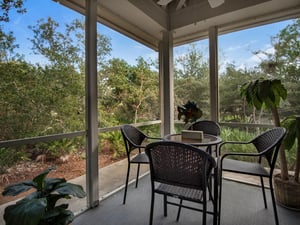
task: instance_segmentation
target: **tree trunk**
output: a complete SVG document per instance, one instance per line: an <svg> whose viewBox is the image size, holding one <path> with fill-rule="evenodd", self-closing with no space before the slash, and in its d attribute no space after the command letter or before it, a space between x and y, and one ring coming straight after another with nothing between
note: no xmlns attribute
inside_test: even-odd
<svg viewBox="0 0 300 225"><path fill-rule="evenodd" d="M285 153L285 149L284 149L281 144L279 151L280 163L281 175L281 179L284 180L288 180L288 173L287 162ZM275 125L276 127L280 127L280 121L278 112L277 107L273 107L275 108L272 108L272 112L274 120Z"/></svg>
<svg viewBox="0 0 300 225"><path fill-rule="evenodd" d="M300 167L299 169L300 165L300 142L299 144L300 137L298 137L297 144L297 148L296 159L295 174L294 176L295 182L299 183L299 179Z"/></svg>

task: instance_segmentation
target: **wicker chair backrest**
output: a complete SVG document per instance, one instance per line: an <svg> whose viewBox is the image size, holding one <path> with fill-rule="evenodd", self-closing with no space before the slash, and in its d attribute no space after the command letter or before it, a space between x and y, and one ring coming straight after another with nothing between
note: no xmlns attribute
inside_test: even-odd
<svg viewBox="0 0 300 225"><path fill-rule="evenodd" d="M147 136L145 134L135 127L131 125L124 125L121 127L121 131L125 144L127 153L129 154L131 151L137 148L141 145L144 140Z"/></svg>
<svg viewBox="0 0 300 225"><path fill-rule="evenodd" d="M214 121L208 120L202 120L194 123L187 129L192 130L197 130L202 131L207 134L215 135L216 136L220 136L221 132L221 129L218 123Z"/></svg>
<svg viewBox="0 0 300 225"><path fill-rule="evenodd" d="M150 163L151 179L157 182L184 187L190 187L201 190L206 187L206 183L209 176L212 170L216 165L214 158L204 151L198 148L188 145L181 143L166 141L162 142L151 143L147 146L145 151L149 158Z"/></svg>
<svg viewBox="0 0 300 225"><path fill-rule="evenodd" d="M251 141L254 145L259 153L264 152L264 156L267 160L269 164L270 168L275 166L275 162L277 158L278 152L282 141L284 137L286 132L285 128L279 127L277 127L272 129L268 130L255 138Z"/></svg>

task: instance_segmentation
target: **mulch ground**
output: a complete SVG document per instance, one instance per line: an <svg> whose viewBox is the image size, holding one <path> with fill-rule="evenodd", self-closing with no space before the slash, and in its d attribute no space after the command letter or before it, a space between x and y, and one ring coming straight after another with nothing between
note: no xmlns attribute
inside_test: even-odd
<svg viewBox="0 0 300 225"><path fill-rule="evenodd" d="M68 180L78 177L85 174L86 168L86 159L73 155L68 157L68 159L64 162L59 161L61 160L40 162L33 161L20 163L13 167L7 169L7 173L0 175L0 192L2 193L5 186L27 180L30 180L39 174L43 171L51 166L55 165L56 170L50 172L48 176L49 177L64 178ZM112 157L112 152L109 151L105 152L101 152L98 159L99 167L101 168L119 160ZM17 196L10 196L4 197L0 194L0 205L5 203L19 198L28 194L29 193L24 193Z"/></svg>

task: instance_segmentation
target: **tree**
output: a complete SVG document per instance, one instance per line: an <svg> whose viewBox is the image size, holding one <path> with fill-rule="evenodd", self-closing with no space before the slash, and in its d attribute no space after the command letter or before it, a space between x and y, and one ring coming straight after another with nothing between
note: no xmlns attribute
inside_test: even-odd
<svg viewBox="0 0 300 225"><path fill-rule="evenodd" d="M186 54L182 55L175 59L176 63L175 74L175 78L178 79L182 78L184 79L189 78L202 79L200 78L205 79L207 78L209 73L208 64L208 59L205 59L203 53L198 49L197 48L195 44L190 44Z"/></svg>
<svg viewBox="0 0 300 225"><path fill-rule="evenodd" d="M241 121L248 122L257 123L261 122L261 117L257 118L256 114L257 114L255 107L248 108L244 100L240 98L240 93L239 91L241 84L258 78L262 76L260 72L253 70L239 69L238 70L234 64L228 64L226 67L226 71L221 75L219 80L220 92L220 112L223 120L240 122Z"/></svg>
<svg viewBox="0 0 300 225"><path fill-rule="evenodd" d="M26 11L26 10L23 6L24 1L22 0L2 0L0 3L0 7L2 11L1 12L0 17L0 21L9 22L9 13L12 9L16 9L17 13L25 13Z"/></svg>
<svg viewBox="0 0 300 225"><path fill-rule="evenodd" d="M33 45L32 49L36 54L40 54L47 58L53 66L71 66L79 70L83 73L84 72L85 58L85 40L84 31L85 27L83 22L76 19L69 24L66 24L63 29L64 33L59 31L60 24L51 18L49 16L46 21L43 19L38 20L36 25L28 27L33 31L33 37L30 39ZM100 68L105 62L105 58L109 55L111 50L111 46L110 39L103 35L97 34L98 39L97 42L97 54L99 66Z"/></svg>
<svg viewBox="0 0 300 225"><path fill-rule="evenodd" d="M15 44L15 37L14 37L12 32L7 33L7 34L2 31L0 27L0 62L6 62L10 61L21 60L22 58L22 57L14 52L16 48L20 47L18 46L20 45Z"/></svg>
<svg viewBox="0 0 300 225"><path fill-rule="evenodd" d="M13 36L13 32L10 32L6 33L2 30L1 23L0 25L0 62L7 62L11 60L18 60L22 58L19 55L14 53L14 50L19 47L15 42L15 37ZM2 0L0 3L1 12L0 17L0 23L3 22L9 22L9 13L14 7L17 11L17 13L24 13L27 11L26 10L23 6L23 0Z"/></svg>
<svg viewBox="0 0 300 225"><path fill-rule="evenodd" d="M109 117L115 116L120 123L135 123L139 121L155 119L158 117L158 76L156 72L151 71L150 66L152 66L142 58L137 58L137 66L131 66L123 60L115 59L110 60L108 65L106 65L100 75L99 93L101 98L101 104L104 108L103 111L109 113Z"/></svg>
<svg viewBox="0 0 300 225"><path fill-rule="evenodd" d="M207 59L205 59L203 53L198 49L195 44L190 45L186 54L179 56L176 60L175 73L174 88L175 102L174 100L175 105L182 105L189 100L194 102L203 110L203 114L207 116L209 115L209 71Z"/></svg>

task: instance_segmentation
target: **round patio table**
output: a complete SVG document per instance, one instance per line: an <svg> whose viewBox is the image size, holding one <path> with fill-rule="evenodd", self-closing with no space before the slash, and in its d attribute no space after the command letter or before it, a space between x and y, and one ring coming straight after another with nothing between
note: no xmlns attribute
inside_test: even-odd
<svg viewBox="0 0 300 225"><path fill-rule="evenodd" d="M181 142L187 144L193 145L199 147L204 146L210 148L211 148L211 146L220 144L222 141L222 139L218 136L207 134L204 133L203 135L203 139L198 139L182 138L182 135L180 134L171 134L164 136L163 140L172 141Z"/></svg>

